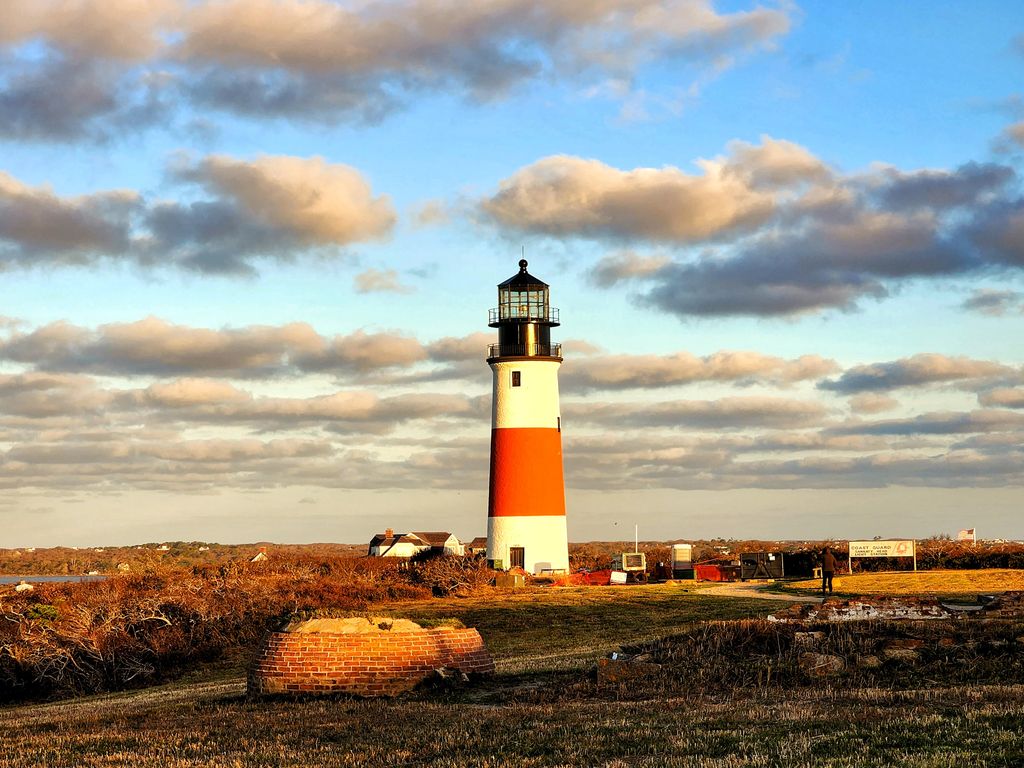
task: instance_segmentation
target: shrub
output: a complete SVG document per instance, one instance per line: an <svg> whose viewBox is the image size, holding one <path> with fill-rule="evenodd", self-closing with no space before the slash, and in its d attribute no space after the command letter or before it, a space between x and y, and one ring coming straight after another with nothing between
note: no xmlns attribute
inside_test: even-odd
<svg viewBox="0 0 1024 768"><path fill-rule="evenodd" d="M410 570L414 582L430 589L435 596L446 596L456 594L469 594L491 584L495 577L495 572L487 566L485 561L471 556L455 556L438 553L423 552L413 558Z"/></svg>
<svg viewBox="0 0 1024 768"><path fill-rule="evenodd" d="M254 646L267 630L277 627L285 615L328 608L337 611L364 611L371 603L430 596L427 585L415 582L397 563L368 558L319 558L296 557L256 563L238 562L181 569L160 569L144 574L119 575L102 582L42 584L30 596L14 593L0 595L0 699L11 700L96 692L149 684L175 676L194 663L217 658L229 650ZM458 583L468 589L479 582L480 576L469 570ZM431 577L439 585L443 583L439 573Z"/></svg>

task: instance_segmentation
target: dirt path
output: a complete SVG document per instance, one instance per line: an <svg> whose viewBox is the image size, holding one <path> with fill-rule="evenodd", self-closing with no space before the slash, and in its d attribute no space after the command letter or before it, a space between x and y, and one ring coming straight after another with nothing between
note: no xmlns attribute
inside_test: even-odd
<svg viewBox="0 0 1024 768"><path fill-rule="evenodd" d="M752 583L738 582L724 582L708 588L702 588L698 594L730 597L763 599L784 602L809 603L821 603L821 598L815 597L779 594L765 591L764 585Z"/></svg>

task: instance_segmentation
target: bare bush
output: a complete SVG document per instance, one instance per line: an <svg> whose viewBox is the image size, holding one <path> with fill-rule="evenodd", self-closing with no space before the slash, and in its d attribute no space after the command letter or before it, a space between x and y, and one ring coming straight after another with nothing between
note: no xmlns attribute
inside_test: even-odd
<svg viewBox="0 0 1024 768"><path fill-rule="evenodd" d="M254 563L240 562L186 569L156 569L147 574L117 576L101 582L39 585L31 594L0 594L0 697L9 700L111 690L152 683L175 675L196 662L217 658L229 650L251 646L288 614L325 608L360 610L375 602L429 596L429 589L415 583L397 563L365 558L297 558Z"/></svg>

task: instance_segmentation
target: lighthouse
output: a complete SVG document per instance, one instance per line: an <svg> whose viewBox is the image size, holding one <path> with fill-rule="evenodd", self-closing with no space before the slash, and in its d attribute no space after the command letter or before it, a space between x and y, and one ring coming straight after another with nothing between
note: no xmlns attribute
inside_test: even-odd
<svg viewBox="0 0 1024 768"><path fill-rule="evenodd" d="M550 306L548 285L528 273L526 259L519 261L520 272L498 285L498 306L489 312L489 326L498 329L498 343L490 345L487 360L493 375L492 421L488 518L487 563L500 571L518 566L534 574L568 571L568 556L558 383L558 371L562 361L560 344L550 342L551 328L559 326L558 310Z"/></svg>

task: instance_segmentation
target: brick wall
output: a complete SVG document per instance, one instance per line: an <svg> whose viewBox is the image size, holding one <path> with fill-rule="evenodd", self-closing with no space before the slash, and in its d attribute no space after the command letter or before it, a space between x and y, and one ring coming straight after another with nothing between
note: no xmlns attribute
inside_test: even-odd
<svg viewBox="0 0 1024 768"><path fill-rule="evenodd" d="M303 633L271 632L249 671L248 688L250 693L262 695L286 693L347 693L366 696L393 696L411 689L438 668L456 669L466 673L488 674L494 672L494 663L476 629L438 628L411 632L378 632L363 634Z"/></svg>

